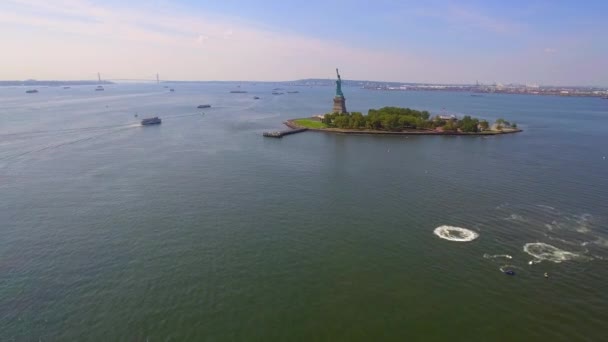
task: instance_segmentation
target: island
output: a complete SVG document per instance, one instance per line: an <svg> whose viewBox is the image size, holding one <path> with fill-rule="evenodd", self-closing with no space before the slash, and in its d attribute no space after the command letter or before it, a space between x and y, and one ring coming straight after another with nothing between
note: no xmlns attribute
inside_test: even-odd
<svg viewBox="0 0 608 342"><path fill-rule="evenodd" d="M501 118L491 125L488 121L475 118L468 115L459 118L454 115L438 115L432 116L428 111L388 106L377 109L370 109L366 115L360 112L346 112L346 100L342 88L342 81L338 69L336 69L337 78L333 109L331 113L305 118L288 120L285 124L295 130L312 130L337 133L412 135L495 135L521 132L516 123L511 123ZM284 131L280 136L284 135Z"/></svg>
<svg viewBox="0 0 608 342"><path fill-rule="evenodd" d="M341 113L331 113L305 118L288 120L285 124L289 127L295 129L306 128L310 130L338 133L407 135L494 135L521 132L516 123L509 122L501 118L497 120L492 124L485 120L474 118L468 115L458 118L453 115L437 115L433 116L427 111L421 111L408 108L392 107L385 107L378 109L370 109L365 116L361 112Z"/></svg>

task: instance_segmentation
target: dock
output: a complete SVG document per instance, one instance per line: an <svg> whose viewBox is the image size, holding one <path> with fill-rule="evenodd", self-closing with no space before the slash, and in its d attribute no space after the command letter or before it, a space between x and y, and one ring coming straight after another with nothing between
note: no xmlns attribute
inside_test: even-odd
<svg viewBox="0 0 608 342"><path fill-rule="evenodd" d="M266 137L281 138L286 135L289 135L298 133L303 132L309 130L306 128L300 128L296 129L292 129L280 131L266 132L263 133L263 136Z"/></svg>

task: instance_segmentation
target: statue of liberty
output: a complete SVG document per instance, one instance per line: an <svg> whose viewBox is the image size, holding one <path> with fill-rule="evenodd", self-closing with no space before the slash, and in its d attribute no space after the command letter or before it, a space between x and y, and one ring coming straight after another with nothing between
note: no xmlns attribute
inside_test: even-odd
<svg viewBox="0 0 608 342"><path fill-rule="evenodd" d="M345 102L346 100L342 91L342 81L337 67L336 69L337 78L336 83L336 91L335 95L333 99L333 104L332 113L337 113L341 114L343 113L347 113Z"/></svg>
<svg viewBox="0 0 608 342"><path fill-rule="evenodd" d="M339 73L338 68L336 68L337 78L338 78L336 81L336 97L344 97L344 95L341 88L341 82L342 84L341 78Z"/></svg>

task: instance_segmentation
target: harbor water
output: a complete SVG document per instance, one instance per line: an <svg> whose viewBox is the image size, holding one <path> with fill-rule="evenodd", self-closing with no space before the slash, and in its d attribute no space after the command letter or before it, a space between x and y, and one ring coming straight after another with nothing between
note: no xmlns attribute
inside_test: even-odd
<svg viewBox="0 0 608 342"><path fill-rule="evenodd" d="M608 101L597 98L554 97L487 94L479 97L459 92L386 92L344 87L348 110L364 112L383 106L400 106L458 115L468 114L493 121L500 117L518 124L523 133L486 137L440 136L358 136L305 132L278 139L262 138L262 132L284 130L284 120L324 113L332 108L333 87L300 87L261 83L239 85L246 93L230 93L236 83L169 84L175 92L156 84L108 84L103 92L94 92L94 86L48 87L29 95L21 87L0 87L0 341L376 341L473 341L599 341L605 339L608 313ZM474 232L458 241L442 238L443 226L461 227ZM140 126L141 118L160 116L162 125ZM300 93L270 94L275 87L292 88ZM209 103L213 107L199 110L196 106Z"/></svg>

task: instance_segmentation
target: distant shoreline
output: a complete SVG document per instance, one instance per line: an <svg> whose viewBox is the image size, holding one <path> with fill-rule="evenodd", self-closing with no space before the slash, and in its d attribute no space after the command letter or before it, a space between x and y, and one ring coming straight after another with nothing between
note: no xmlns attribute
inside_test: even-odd
<svg viewBox="0 0 608 342"><path fill-rule="evenodd" d="M115 83L109 81L87 80L76 80L72 81L52 80L43 81L33 80L26 80L24 81L0 81L0 87L50 87L67 86L90 85L110 85Z"/></svg>
<svg viewBox="0 0 608 342"><path fill-rule="evenodd" d="M284 124L291 129L299 129L306 128L310 131L314 131L321 132L339 134L368 135L430 135L453 136L485 136L502 135L523 132L523 129L505 129L501 131L466 132L450 131L422 130L394 131L370 130L347 129L333 128L312 128L303 126L296 123L295 120L300 120L297 118L285 121Z"/></svg>

